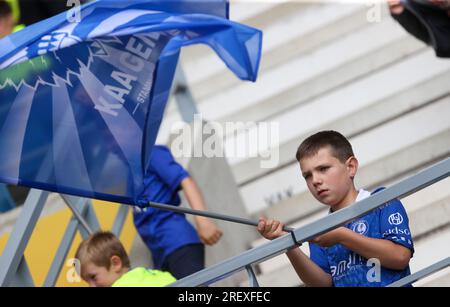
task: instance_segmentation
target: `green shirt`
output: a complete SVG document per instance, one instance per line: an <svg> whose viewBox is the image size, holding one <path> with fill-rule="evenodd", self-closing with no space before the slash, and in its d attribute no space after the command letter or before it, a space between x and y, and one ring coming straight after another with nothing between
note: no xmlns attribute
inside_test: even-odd
<svg viewBox="0 0 450 307"><path fill-rule="evenodd" d="M126 273L113 284L112 287L162 287L171 284L177 280L168 272L164 272L156 270L149 270L145 268L141 267L142 268L136 268Z"/></svg>
<svg viewBox="0 0 450 307"><path fill-rule="evenodd" d="M18 0L6 0L7 3L11 6L13 14L13 16L15 24L19 24L18 23L20 19L20 6ZM26 26L22 24L19 25L16 25L16 26L13 31L14 32L16 32L22 30Z"/></svg>
<svg viewBox="0 0 450 307"><path fill-rule="evenodd" d="M20 6L18 0L6 0L6 2L8 2L11 7L13 14L13 16L15 23L18 23L20 18Z"/></svg>

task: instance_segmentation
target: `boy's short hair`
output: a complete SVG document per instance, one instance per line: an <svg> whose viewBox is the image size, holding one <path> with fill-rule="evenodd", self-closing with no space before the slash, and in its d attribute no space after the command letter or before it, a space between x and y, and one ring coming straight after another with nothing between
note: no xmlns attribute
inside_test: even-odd
<svg viewBox="0 0 450 307"><path fill-rule="evenodd" d="M317 133L310 136L303 141L298 148L296 155L296 159L300 162L300 160L306 157L310 157L316 154L321 149L328 146L331 148L333 156L343 163L347 160L354 155L352 147L350 143L343 135L335 131L330 130L326 131L321 131Z"/></svg>
<svg viewBox="0 0 450 307"><path fill-rule="evenodd" d="M0 0L0 18L6 17L12 14L13 12L11 6L6 1L2 0Z"/></svg>
<svg viewBox="0 0 450 307"><path fill-rule="evenodd" d="M81 264L92 263L96 266L110 268L111 261L111 257L118 256L121 260L124 267L130 268L130 261L124 247L118 238L112 232L97 232L81 243L76 252L75 258L79 260Z"/></svg>

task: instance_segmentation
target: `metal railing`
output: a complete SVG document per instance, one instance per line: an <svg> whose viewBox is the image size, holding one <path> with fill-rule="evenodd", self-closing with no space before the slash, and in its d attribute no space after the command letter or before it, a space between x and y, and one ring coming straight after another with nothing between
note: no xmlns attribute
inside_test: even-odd
<svg viewBox="0 0 450 307"><path fill-rule="evenodd" d="M178 281L170 285L174 287L189 286L203 286L212 284L242 270L247 270L251 286L258 287L258 281L252 267L256 264L277 256L298 245L321 234L340 226L373 210L394 199L405 197L449 176L450 172L450 157L414 175L353 205L341 210L300 228L293 230L292 234L287 235L245 252ZM35 286L24 255L25 249L43 209L49 193L45 191L32 189L29 194L22 210L0 259L0 286ZM98 221L92 206L89 200L73 196L61 195L63 199L72 212L73 216L70 220L43 285L47 287L54 286L62 268L77 231L79 231L84 239L94 232L100 229ZM392 287L404 286L450 266L450 256L390 285ZM112 228L112 232L119 236L124 223L130 206L122 205L119 210Z"/></svg>
<svg viewBox="0 0 450 307"><path fill-rule="evenodd" d="M294 230L293 233L298 242L294 242L293 237L289 234L267 243L205 269L171 284L172 287L182 287L205 286L212 284L233 274L243 270L247 270L250 280L250 284L255 286L259 285L251 266L259 263L284 253L288 250L321 234L327 232L369 212L396 198L403 198L447 177L450 175L450 157L396 184L370 196L354 205L338 211L314 222ZM437 263L433 264L421 271L400 280L389 286L403 286L449 266L450 264L450 257Z"/></svg>
<svg viewBox="0 0 450 307"><path fill-rule="evenodd" d="M24 255L24 252L34 230L45 205L49 192L33 189L29 193L18 219L15 224L5 248L0 259L0 286L26 286L31 287L35 285ZM65 232L46 277L43 286L48 287L55 286L57 280L64 265L66 258L71 247L77 231L79 231L84 240L91 234L100 229L98 220L90 200L82 198L66 195L60 195L66 204L72 212L72 216L66 228ZM113 233L120 235L122 229L130 206L121 205L112 228Z"/></svg>

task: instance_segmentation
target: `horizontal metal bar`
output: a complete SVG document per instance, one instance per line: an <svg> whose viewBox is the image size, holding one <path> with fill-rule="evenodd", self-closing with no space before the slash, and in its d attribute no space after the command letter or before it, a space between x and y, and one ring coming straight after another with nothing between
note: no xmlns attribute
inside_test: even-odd
<svg viewBox="0 0 450 307"><path fill-rule="evenodd" d="M259 284L255 273L251 265L247 265L249 266L246 266L247 274L248 274L249 282L250 287L259 287Z"/></svg>
<svg viewBox="0 0 450 307"><path fill-rule="evenodd" d="M369 212L391 200L404 197L413 193L449 176L450 172L450 158L448 158L422 171L417 174L371 196L353 205L329 215L310 224L294 230L294 234L300 244L306 241ZM215 282L223 278L243 269L248 265L260 262L280 254L294 246L291 235L286 235L260 246L247 251L240 255L231 258L180 280L172 284L173 287L187 287L207 285Z"/></svg>
<svg viewBox="0 0 450 307"><path fill-rule="evenodd" d="M197 210L159 203L152 202L148 202L147 206L150 207L181 213L193 215L206 217L236 223L253 226L257 226L259 222L243 218L216 213L214 213L205 211ZM283 229L285 231L290 232L294 230L293 228L284 226Z"/></svg>
<svg viewBox="0 0 450 307"><path fill-rule="evenodd" d="M185 287L206 286L225 278L244 269L245 266L261 262L265 260L282 254L292 247L296 246L293 241L291 235L285 235L261 246L248 250L241 254L214 265L201 271L184 278L169 285L172 287Z"/></svg>
<svg viewBox="0 0 450 307"><path fill-rule="evenodd" d="M443 269L450 266L450 257L444 259L413 274L405 277L387 286L390 287L402 287L404 286L412 283L430 275Z"/></svg>

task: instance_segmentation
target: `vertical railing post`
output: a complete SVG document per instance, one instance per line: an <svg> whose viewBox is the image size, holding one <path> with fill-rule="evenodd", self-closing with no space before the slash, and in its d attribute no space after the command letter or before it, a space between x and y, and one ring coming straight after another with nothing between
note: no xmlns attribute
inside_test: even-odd
<svg viewBox="0 0 450 307"><path fill-rule="evenodd" d="M247 265L246 268L249 279L249 286L252 287L259 287L259 284L255 273L251 265Z"/></svg>
<svg viewBox="0 0 450 307"><path fill-rule="evenodd" d="M16 274L29 275L29 271L25 265L24 252L30 238L42 211L48 196L48 192L39 190L32 189L29 193L18 219L16 222L7 244L0 259L0 286L8 286L17 281ZM21 280L32 280L31 276L22 276Z"/></svg>

